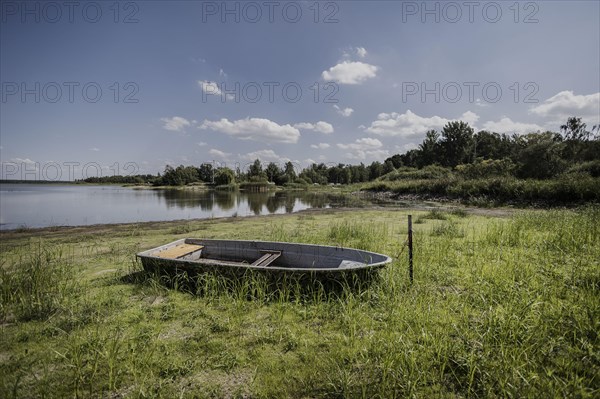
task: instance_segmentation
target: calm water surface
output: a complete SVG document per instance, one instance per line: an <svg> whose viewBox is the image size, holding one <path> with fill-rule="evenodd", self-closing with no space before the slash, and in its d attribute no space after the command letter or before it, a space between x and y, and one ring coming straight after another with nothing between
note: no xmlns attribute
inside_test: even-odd
<svg viewBox="0 0 600 399"><path fill-rule="evenodd" d="M0 184L0 229L4 230L27 227L67 226L189 219L289 213L311 208L322 208L344 206L355 200L347 196L308 192L241 193L206 191L133 189L119 186L96 186L29 184Z"/></svg>

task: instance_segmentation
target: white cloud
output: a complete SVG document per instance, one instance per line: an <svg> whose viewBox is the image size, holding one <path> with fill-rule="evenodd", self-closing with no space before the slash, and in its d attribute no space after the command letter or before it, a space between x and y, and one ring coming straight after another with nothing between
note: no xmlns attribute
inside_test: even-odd
<svg viewBox="0 0 600 399"><path fill-rule="evenodd" d="M385 113L379 113L377 120L372 122L370 127L365 129L367 132L378 135L388 137L400 136L401 137L413 137L421 135L427 131L433 129L439 130L450 121L461 120L468 123L472 128L479 119L478 115L470 111L463 113L460 117L453 119L448 119L438 116L426 117L422 117L408 110L404 114L394 113L389 114Z"/></svg>
<svg viewBox="0 0 600 399"><path fill-rule="evenodd" d="M472 127L475 128L475 124L477 123L480 118L477 114L471 111L467 111L461 115L460 120L467 123Z"/></svg>
<svg viewBox="0 0 600 399"><path fill-rule="evenodd" d="M330 147L330 144L324 143L320 143L318 144L313 144L312 143L311 148L318 149L326 149Z"/></svg>
<svg viewBox="0 0 600 399"><path fill-rule="evenodd" d="M545 129L537 124L533 124L514 122L508 117L502 117L498 122L491 121L485 122L482 129L498 133L512 133L523 134L535 132L540 131L544 131Z"/></svg>
<svg viewBox="0 0 600 399"><path fill-rule="evenodd" d="M345 117L349 117L354 111L353 109L348 107L343 109L342 109L337 105L332 106L337 110L338 113Z"/></svg>
<svg viewBox="0 0 600 399"><path fill-rule="evenodd" d="M197 82L203 92L209 95L216 95L220 96L222 93L219 87L218 83L205 80L201 80Z"/></svg>
<svg viewBox="0 0 600 399"><path fill-rule="evenodd" d="M197 145L203 147L201 146L205 146L208 144L205 142L200 142L196 143Z"/></svg>
<svg viewBox="0 0 600 399"><path fill-rule="evenodd" d="M373 159L382 161L387 158L391 156L390 152L387 150L378 149L380 150L375 150L365 151L364 155L360 151L356 154L351 154L353 155L353 159L362 160L369 158L367 159Z"/></svg>
<svg viewBox="0 0 600 399"><path fill-rule="evenodd" d="M178 116L175 116L171 118L161 118L161 121L164 122L163 128L170 131L182 131L186 128L184 127L190 126L190 122L186 119Z"/></svg>
<svg viewBox="0 0 600 399"><path fill-rule="evenodd" d="M600 118L600 92L588 95L576 95L571 91L562 91L546 100L541 104L530 109L530 113L546 117L550 116L555 117L566 117L575 116L587 118Z"/></svg>
<svg viewBox="0 0 600 399"><path fill-rule="evenodd" d="M298 129L309 130L325 134L329 134L334 132L334 129L332 125L326 122L320 121L314 124L310 123L299 123L294 125L294 127Z"/></svg>
<svg viewBox="0 0 600 399"><path fill-rule="evenodd" d="M390 152L387 150L378 149L376 150L370 150L366 151L362 150L354 150L353 152L349 152L345 154L346 158L359 161L364 161L368 159L371 160L377 160L382 161L387 158L391 156Z"/></svg>
<svg viewBox="0 0 600 399"><path fill-rule="evenodd" d="M306 123L302 122L304 123L298 123L294 125L293 126L298 129L313 130L314 130L314 125L310 123Z"/></svg>
<svg viewBox="0 0 600 399"><path fill-rule="evenodd" d="M368 53L367 50L363 47L349 47L349 49L348 50L344 50L342 54L344 58L350 58L355 55L356 55L361 58L365 58Z"/></svg>
<svg viewBox="0 0 600 399"><path fill-rule="evenodd" d="M314 160L310 158L308 158L303 161L303 162L309 166L313 164L317 164L318 163Z"/></svg>
<svg viewBox="0 0 600 399"><path fill-rule="evenodd" d="M489 105L489 104L484 102L479 98L477 98L475 102L475 105L482 108L490 106Z"/></svg>
<svg viewBox="0 0 600 399"><path fill-rule="evenodd" d="M11 163L28 164L33 165L38 164L38 163L28 158L12 158L9 161L9 163Z"/></svg>
<svg viewBox="0 0 600 399"><path fill-rule="evenodd" d="M233 121L229 121L226 117L216 121L205 120L198 128L205 130L207 129L219 132L244 140L250 140L271 142L292 143L296 143L300 137L300 133L298 129L288 124L284 125L280 125L270 120L261 118L247 118Z"/></svg>
<svg viewBox="0 0 600 399"><path fill-rule="evenodd" d="M370 150L379 148L383 146L380 140L372 138L363 138L357 139L354 143L346 144L337 144L338 147L342 149L367 150Z"/></svg>
<svg viewBox="0 0 600 399"><path fill-rule="evenodd" d="M100 150L99 148L93 147L94 148L90 148L90 150L95 152L99 152Z"/></svg>
<svg viewBox="0 0 600 399"><path fill-rule="evenodd" d="M376 66L361 62L356 61L356 62L345 61L332 67L327 71L322 71L322 79L329 81L335 81L341 84L359 84L368 79L376 77L376 72L380 69Z"/></svg>
<svg viewBox="0 0 600 399"><path fill-rule="evenodd" d="M249 161L253 161L258 159L262 162L268 162L285 163L291 160L289 158L280 156L272 150L266 150L260 150L248 153L244 155L240 155L240 158Z"/></svg>
<svg viewBox="0 0 600 399"><path fill-rule="evenodd" d="M389 151L381 149L383 145L380 140L372 138L361 138L352 143L346 144L336 144L340 149L351 150L345 154L346 158L363 161L366 159L383 159L390 156Z"/></svg>
<svg viewBox="0 0 600 399"><path fill-rule="evenodd" d="M406 144L400 145L395 145L395 148L396 152L401 153L409 151L415 149L416 149L420 146L418 144L414 142L411 142Z"/></svg>
<svg viewBox="0 0 600 399"><path fill-rule="evenodd" d="M210 149L209 152L209 154L223 159L227 159L227 158L232 155L229 153L227 153L217 149Z"/></svg>

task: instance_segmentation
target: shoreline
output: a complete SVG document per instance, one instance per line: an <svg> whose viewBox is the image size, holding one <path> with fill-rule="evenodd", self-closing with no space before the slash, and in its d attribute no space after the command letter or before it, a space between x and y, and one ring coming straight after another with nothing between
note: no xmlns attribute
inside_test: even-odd
<svg viewBox="0 0 600 399"><path fill-rule="evenodd" d="M261 219L278 219L297 216L329 215L338 213L345 214L353 212L358 213L364 213L372 211L387 212L404 212L408 211L423 212L430 211L435 209L447 212L460 209L471 215L505 218L525 209L504 207L490 208L467 207L455 206L440 203L439 206L419 205L405 207L401 206L376 206L361 208L353 207L331 208L316 208L306 209L291 213L239 216L230 216L210 218L180 219L157 221L129 222L121 223L106 223L87 225L20 228L8 230L0 230L0 239L20 239L26 236L36 236L41 235L46 236L70 234L96 234L100 235L113 232L128 231L134 228L144 230L150 230L154 228L174 228L186 224L203 224L234 223L244 220Z"/></svg>

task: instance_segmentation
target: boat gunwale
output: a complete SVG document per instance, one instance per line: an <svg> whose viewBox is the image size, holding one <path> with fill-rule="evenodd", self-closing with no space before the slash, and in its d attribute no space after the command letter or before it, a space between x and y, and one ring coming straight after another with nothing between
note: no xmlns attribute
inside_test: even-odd
<svg viewBox="0 0 600 399"><path fill-rule="evenodd" d="M362 271L381 268L393 261L391 257L387 255L374 252L347 247L316 244L283 242L276 241L246 240L208 239L193 238L187 237L153 248L136 253L136 257L142 259L152 260L160 264L179 264L189 266L219 266L228 268L249 269L259 271L268 271L294 273L341 273L357 271ZM361 253L383 257L383 260L375 263L362 263L354 261L358 264L349 267L307 268L272 266L254 266L249 263L239 263L216 259L203 258L212 262L203 263L202 258L198 260L175 259L163 258L151 255L159 250L181 243L186 243L187 240L210 243L211 242L245 243L252 244L282 244L313 248L323 248L327 249L355 251Z"/></svg>

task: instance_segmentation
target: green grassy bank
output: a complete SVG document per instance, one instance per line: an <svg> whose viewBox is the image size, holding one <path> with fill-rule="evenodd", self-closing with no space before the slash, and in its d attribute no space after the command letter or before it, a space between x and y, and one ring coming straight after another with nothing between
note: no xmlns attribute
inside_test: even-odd
<svg viewBox="0 0 600 399"><path fill-rule="evenodd" d="M512 177L498 177L471 179L466 179L454 176L439 178L383 180L363 184L359 189L363 191L380 192L391 192L397 195L412 195L423 199L432 198L440 198L459 201L466 204L481 206L500 206L508 204L522 206L540 205L545 207L552 206L573 206L573 204L600 203L600 179L588 176L565 176L559 179L546 180L524 179L519 179Z"/></svg>
<svg viewBox="0 0 600 399"><path fill-rule="evenodd" d="M415 283L409 286L405 246L407 210L326 211L251 218L0 232L0 398L25 397L138 398L161 397L318 398L471 397L598 397L600 393L600 208L588 207L577 210L472 213L461 210L415 211ZM213 276L198 281L198 293L165 287L157 276L130 277L141 268L134 258L135 252L184 237L276 240L350 246L389 254L396 259L369 288L330 293L317 286L300 294L293 282L271 290L258 278L229 282Z"/></svg>

